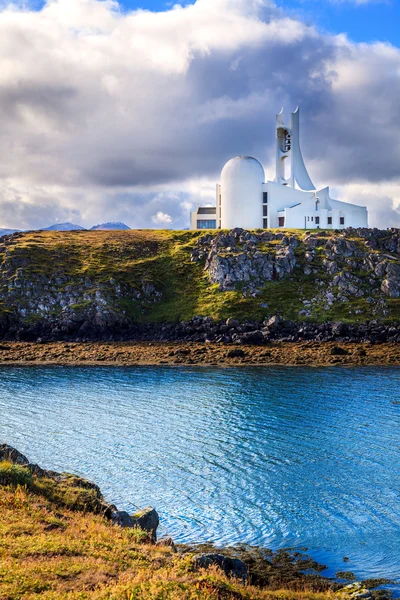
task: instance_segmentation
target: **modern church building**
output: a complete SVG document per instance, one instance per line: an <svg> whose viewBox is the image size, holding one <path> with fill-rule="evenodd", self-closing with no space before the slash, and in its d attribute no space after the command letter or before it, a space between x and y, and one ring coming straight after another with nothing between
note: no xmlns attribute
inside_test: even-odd
<svg viewBox="0 0 400 600"><path fill-rule="evenodd" d="M291 125L285 125L283 108L276 118L276 173L275 180L266 182L264 168L258 160L249 156L241 156L231 159L224 167L221 174L221 183L217 185L217 199L215 207L199 206L196 211L191 213L191 229L231 229L237 227L248 229L285 227L311 229L317 228L328 229L342 229L348 227L368 227L368 213L365 207L336 200L330 197L329 186L317 191L305 167L300 147L299 132L299 108L291 114Z"/></svg>

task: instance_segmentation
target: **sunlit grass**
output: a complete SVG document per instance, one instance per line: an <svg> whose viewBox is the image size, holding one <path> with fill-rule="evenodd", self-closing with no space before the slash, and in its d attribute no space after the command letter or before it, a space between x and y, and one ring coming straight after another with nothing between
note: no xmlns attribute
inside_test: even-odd
<svg viewBox="0 0 400 600"><path fill-rule="evenodd" d="M34 490L19 483L23 467L13 470L8 462L1 467L1 472L7 472L13 483L9 485L0 485L0 599L5 600L87 600L125 600L129 599L146 600L256 600L272 599L289 600L326 600L334 597L331 592L315 593L306 589L269 591L250 586L229 579L216 569L197 572L193 569L192 556L175 554L171 548L154 546L142 542L148 538L135 529L124 529L114 526L104 518L89 511L71 510L51 501L46 489L38 487Z"/></svg>
<svg viewBox="0 0 400 600"><path fill-rule="evenodd" d="M304 319L298 315L304 307L303 301L313 299L324 288L318 288L315 279L320 279L328 285L330 278L322 266L324 247L317 248L312 266L319 274L305 275L305 246L301 244L295 249L297 266L291 275L279 281L266 282L260 289L260 293L256 298L244 297L240 289L223 293L210 281L202 263L191 263L191 253L199 237L205 235L218 235L217 231L132 230L121 231L28 232L15 235L5 251L0 249L3 282L8 277L20 276L21 280L30 282L39 289L45 284L62 291L69 287L85 289L92 295L99 289L108 289L110 306L135 322L177 322L190 319L195 315L209 316L218 320L230 318L259 320L278 312L282 317L295 321ZM351 298L349 303L336 302L327 310L320 301L313 306L310 320L318 322L341 320L350 323L375 318L374 305L365 301L369 293L368 278L364 276L365 298ZM157 301L142 296L139 301L134 292L141 292L144 284L152 284L162 294ZM384 320L395 321L400 319L400 299L391 299L387 302L389 313ZM260 244L259 251L273 256L277 246L273 241ZM304 230L279 230L277 232L297 237L301 243L305 235ZM77 311L89 308L91 300L73 305ZM0 316L10 314L11 308L3 303L0 307ZM363 240L349 238L361 247L365 249ZM54 306L52 314L56 318L60 307ZM26 302L21 288L21 306ZM114 293L117 288L122 290L121 294ZM333 234L327 232L326 238Z"/></svg>

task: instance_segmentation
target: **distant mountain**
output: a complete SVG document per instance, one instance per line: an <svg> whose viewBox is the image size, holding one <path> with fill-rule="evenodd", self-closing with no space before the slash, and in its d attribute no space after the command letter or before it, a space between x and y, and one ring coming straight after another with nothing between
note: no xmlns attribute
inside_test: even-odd
<svg viewBox="0 0 400 600"><path fill-rule="evenodd" d="M21 230L11 229L1 229L0 227L0 237L5 235L9 235L17 232Z"/></svg>
<svg viewBox="0 0 400 600"><path fill-rule="evenodd" d="M57 223L43 229L43 230L48 231L66 231L81 230L85 230L85 228L79 225L76 225L72 223L68 222L64 223Z"/></svg>
<svg viewBox="0 0 400 600"><path fill-rule="evenodd" d="M91 230L128 230L132 229L125 224L121 222L106 222L108 223L104 223L96 225L91 228Z"/></svg>

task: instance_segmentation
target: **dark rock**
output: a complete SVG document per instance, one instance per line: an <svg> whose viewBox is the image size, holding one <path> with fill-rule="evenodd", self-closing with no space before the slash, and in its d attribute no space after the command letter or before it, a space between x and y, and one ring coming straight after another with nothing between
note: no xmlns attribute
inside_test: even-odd
<svg viewBox="0 0 400 600"><path fill-rule="evenodd" d="M260 330L256 330L254 331L246 332L241 335L241 340L243 344L254 345L256 345L263 344L264 340L264 336L262 332Z"/></svg>
<svg viewBox="0 0 400 600"><path fill-rule="evenodd" d="M8 461L14 464L23 465L29 465L29 460L25 456L14 448L6 444L2 444L0 447L0 462L4 461Z"/></svg>
<svg viewBox="0 0 400 600"><path fill-rule="evenodd" d="M276 329L278 328L280 323L280 319L278 315L275 315L269 319L265 324L265 326L269 329Z"/></svg>
<svg viewBox="0 0 400 600"><path fill-rule="evenodd" d="M246 353L241 349L240 348L236 348L228 351L226 355L228 359L229 358L241 358L245 357Z"/></svg>
<svg viewBox="0 0 400 600"><path fill-rule="evenodd" d="M177 550L174 542L172 538L171 537L167 537L159 540L156 544L159 547L170 547L173 552L177 552Z"/></svg>
<svg viewBox="0 0 400 600"><path fill-rule="evenodd" d="M331 355L347 355L349 354L348 350L345 349L339 346L333 346L331 349Z"/></svg>
<svg viewBox="0 0 400 600"><path fill-rule="evenodd" d="M239 327L240 323L236 320L232 318L228 318L226 322L226 326L230 329L236 329Z"/></svg>
<svg viewBox="0 0 400 600"><path fill-rule="evenodd" d="M238 559L232 558L219 554L202 554L194 556L193 560L195 568L200 569L207 569L212 566L218 566L227 576L237 578L244 582L248 579L248 568L244 562Z"/></svg>
<svg viewBox="0 0 400 600"><path fill-rule="evenodd" d="M151 507L144 508L146 509L138 511L132 515L132 518L135 526L148 533L150 538L152 542L157 542L157 530L159 523L159 516L155 509Z"/></svg>
<svg viewBox="0 0 400 600"><path fill-rule="evenodd" d="M365 357L367 354L366 350L363 348L356 348L353 353L354 356Z"/></svg>
<svg viewBox="0 0 400 600"><path fill-rule="evenodd" d="M117 525L124 528L132 528L135 526L135 522L129 514L125 511L119 511L117 510L111 514L111 519L113 524Z"/></svg>
<svg viewBox="0 0 400 600"><path fill-rule="evenodd" d="M346 326L343 322L337 322L332 324L332 334L337 337L340 337L346 334L347 327Z"/></svg>

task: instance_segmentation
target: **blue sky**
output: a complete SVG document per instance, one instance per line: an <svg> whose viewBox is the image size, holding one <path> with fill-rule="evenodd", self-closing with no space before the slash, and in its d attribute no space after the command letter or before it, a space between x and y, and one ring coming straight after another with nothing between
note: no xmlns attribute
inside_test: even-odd
<svg viewBox="0 0 400 600"><path fill-rule="evenodd" d="M372 0L359 4L354 0L276 0L276 4L295 16L328 32L337 33L347 33L351 39L357 42L384 41L400 47L400 0ZM155 11L167 10L173 3L162 0L123 0L119 3L127 10L142 8ZM180 4L188 4L193 2L182 2Z"/></svg>
<svg viewBox="0 0 400 600"><path fill-rule="evenodd" d="M369 1L363 4L358 4L353 0L277 0L277 4L308 22L312 23L329 32L336 33L346 32L352 40L358 42L385 41L397 46L400 46L400 0Z"/></svg>

